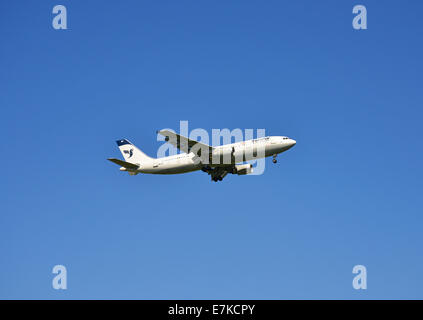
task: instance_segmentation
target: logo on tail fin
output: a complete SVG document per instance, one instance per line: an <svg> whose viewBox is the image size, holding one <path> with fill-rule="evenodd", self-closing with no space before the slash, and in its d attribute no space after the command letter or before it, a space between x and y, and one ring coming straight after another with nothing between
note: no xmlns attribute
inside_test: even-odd
<svg viewBox="0 0 423 320"><path fill-rule="evenodd" d="M126 154L129 154L129 157L127 158L131 158L133 155L133 149L129 149L131 150L126 150L122 151Z"/></svg>

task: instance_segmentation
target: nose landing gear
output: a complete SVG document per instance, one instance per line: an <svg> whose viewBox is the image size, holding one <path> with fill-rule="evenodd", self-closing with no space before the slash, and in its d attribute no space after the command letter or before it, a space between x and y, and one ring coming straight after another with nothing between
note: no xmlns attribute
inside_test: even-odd
<svg viewBox="0 0 423 320"><path fill-rule="evenodd" d="M276 160L277 155L275 153L273 156L273 160L272 161L273 163L277 163L277 158Z"/></svg>

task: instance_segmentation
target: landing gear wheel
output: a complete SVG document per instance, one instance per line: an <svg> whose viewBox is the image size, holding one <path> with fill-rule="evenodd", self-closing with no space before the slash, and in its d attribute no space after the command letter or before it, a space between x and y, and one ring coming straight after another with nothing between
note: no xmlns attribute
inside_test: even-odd
<svg viewBox="0 0 423 320"><path fill-rule="evenodd" d="M218 181L222 181L222 179L224 178L220 177L219 176Z"/></svg>
<svg viewBox="0 0 423 320"><path fill-rule="evenodd" d="M277 160L275 159L272 160L273 163L277 163Z"/></svg>

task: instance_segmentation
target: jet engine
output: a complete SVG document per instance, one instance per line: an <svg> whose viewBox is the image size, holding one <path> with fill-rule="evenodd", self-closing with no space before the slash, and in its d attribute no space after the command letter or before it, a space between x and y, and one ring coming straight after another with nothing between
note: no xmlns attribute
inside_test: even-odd
<svg viewBox="0 0 423 320"><path fill-rule="evenodd" d="M239 175L244 175L249 174L253 172L252 164L245 164L243 165L235 165L234 170L235 168L234 173L235 173Z"/></svg>

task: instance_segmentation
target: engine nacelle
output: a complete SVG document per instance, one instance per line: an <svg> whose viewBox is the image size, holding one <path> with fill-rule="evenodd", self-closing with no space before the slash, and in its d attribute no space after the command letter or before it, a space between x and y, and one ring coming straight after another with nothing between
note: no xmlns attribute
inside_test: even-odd
<svg viewBox="0 0 423 320"><path fill-rule="evenodd" d="M236 174L240 175L244 175L249 174L253 172L252 164L246 164L242 165L235 165L235 170L234 170Z"/></svg>

